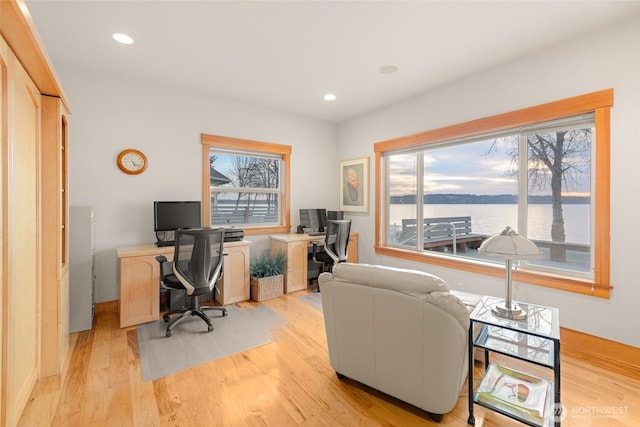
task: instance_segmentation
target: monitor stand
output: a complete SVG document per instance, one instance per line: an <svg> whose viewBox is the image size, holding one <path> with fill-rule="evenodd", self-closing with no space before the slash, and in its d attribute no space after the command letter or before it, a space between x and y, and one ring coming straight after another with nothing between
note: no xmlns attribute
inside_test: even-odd
<svg viewBox="0 0 640 427"><path fill-rule="evenodd" d="M159 247L174 246L175 242L174 241L174 232L172 231L167 231L163 232L155 232L156 238L156 246Z"/></svg>

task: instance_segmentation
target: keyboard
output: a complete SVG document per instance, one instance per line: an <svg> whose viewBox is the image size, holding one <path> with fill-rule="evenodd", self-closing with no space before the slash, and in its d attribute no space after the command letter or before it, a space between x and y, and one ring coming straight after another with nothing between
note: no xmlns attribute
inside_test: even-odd
<svg viewBox="0 0 640 427"><path fill-rule="evenodd" d="M316 231L312 232L308 232L308 235L311 236L324 236L325 234L325 232L319 232Z"/></svg>

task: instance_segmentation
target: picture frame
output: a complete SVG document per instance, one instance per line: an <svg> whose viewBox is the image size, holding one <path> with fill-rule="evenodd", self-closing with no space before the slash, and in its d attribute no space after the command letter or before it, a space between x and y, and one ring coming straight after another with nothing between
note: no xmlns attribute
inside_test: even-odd
<svg viewBox="0 0 640 427"><path fill-rule="evenodd" d="M339 162L339 210L344 211L369 213L369 157L363 157L349 160L343 160Z"/></svg>

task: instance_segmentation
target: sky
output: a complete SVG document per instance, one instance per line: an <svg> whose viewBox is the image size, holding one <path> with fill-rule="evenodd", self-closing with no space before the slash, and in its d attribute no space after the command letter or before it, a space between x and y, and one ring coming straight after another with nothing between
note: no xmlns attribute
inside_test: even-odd
<svg viewBox="0 0 640 427"><path fill-rule="evenodd" d="M516 168L511 161L511 157L505 150L505 142L497 140L496 150L490 151L491 142L483 141L447 146L429 150L425 157L425 194L477 194L486 195L509 194L517 194L517 178L509 173ZM411 154L398 154L391 157L390 164L394 178L392 182L390 195L400 195L415 194L415 160ZM589 194L589 175L582 177L580 183L564 189L564 194L581 195ZM551 194L550 188L548 184L545 189L539 190L530 189L528 194L533 195Z"/></svg>
<svg viewBox="0 0 640 427"><path fill-rule="evenodd" d="M492 141L485 141L443 146L429 150L425 157L425 194L473 194L484 195L517 194L517 178L509 172L515 169L516 165L512 164L511 156L506 152L506 147L513 143L501 138L495 140L495 149L491 151ZM413 154L395 154L390 157L390 165L393 177L390 195L395 196L416 194L415 181L415 162ZM562 190L564 195L590 195L589 175L581 177L581 182ZM217 170L231 178L231 162L234 156L230 155L220 155L214 165ZM543 190L529 189L529 195L547 195L551 192L548 185Z"/></svg>

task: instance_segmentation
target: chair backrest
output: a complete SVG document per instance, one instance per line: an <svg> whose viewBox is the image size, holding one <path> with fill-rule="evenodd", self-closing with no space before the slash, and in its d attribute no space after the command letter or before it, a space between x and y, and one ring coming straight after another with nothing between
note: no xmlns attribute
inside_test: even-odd
<svg viewBox="0 0 640 427"><path fill-rule="evenodd" d="M197 229L179 230L175 232L175 246L173 268L174 273L190 295L199 288L204 288L212 290L221 273L223 260L224 228L208 228L206 229Z"/></svg>
<svg viewBox="0 0 640 427"><path fill-rule="evenodd" d="M349 239L351 220L327 220L326 233L324 245L325 252L332 258L335 264L342 262L346 262L347 258L347 251Z"/></svg>

